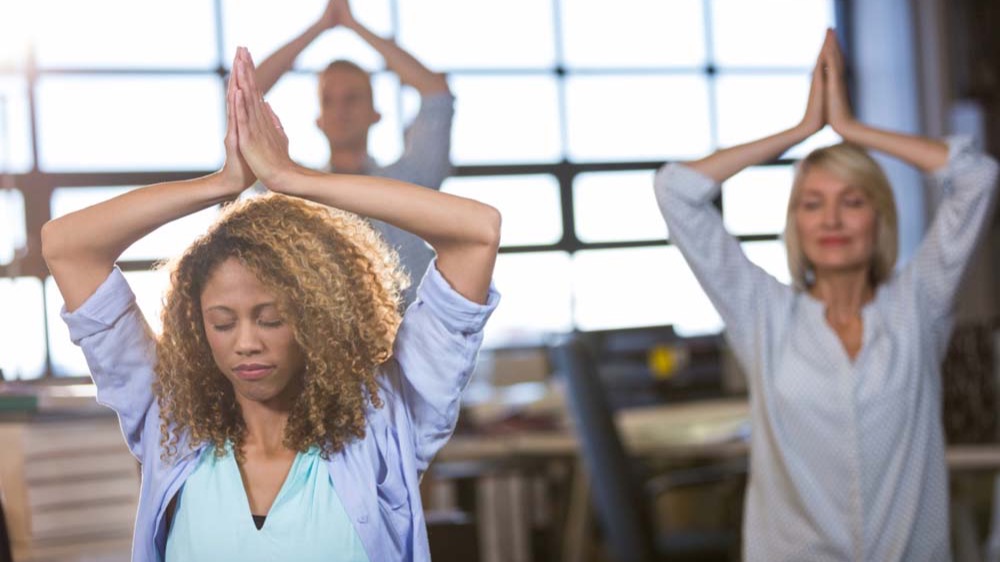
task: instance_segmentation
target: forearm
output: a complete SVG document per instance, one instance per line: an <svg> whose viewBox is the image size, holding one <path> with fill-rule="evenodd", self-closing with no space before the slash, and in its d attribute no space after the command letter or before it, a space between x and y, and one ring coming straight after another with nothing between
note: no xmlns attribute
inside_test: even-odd
<svg viewBox="0 0 1000 562"><path fill-rule="evenodd" d="M307 47L326 29L321 23L317 22L312 25L301 34L262 61L256 68L256 79L261 91L266 94L285 73L291 70L298 55Z"/></svg>
<svg viewBox="0 0 1000 562"><path fill-rule="evenodd" d="M489 227L497 211L491 207L473 200L442 193L401 181L377 177L321 173L301 167L283 173L274 180L276 190L385 222L419 236L437 249L454 243L489 244L495 236Z"/></svg>
<svg viewBox="0 0 1000 562"><path fill-rule="evenodd" d="M361 176L326 174L303 168L295 168L276 178L273 189L385 222L418 236L431 245L437 254L437 268L456 291L472 301L485 303L500 239L500 215L493 207L474 201L391 179Z"/></svg>
<svg viewBox="0 0 1000 562"><path fill-rule="evenodd" d="M377 51L385 60L387 68L398 75L402 83L413 87L423 95L448 92L449 88L445 76L430 70L409 53L397 45L394 41L380 37L372 32L361 23L355 22L350 26L354 32Z"/></svg>
<svg viewBox="0 0 1000 562"><path fill-rule="evenodd" d="M846 141L891 155L919 168L925 172L933 172L945 166L948 161L948 147L946 143L941 141L924 137L893 132L868 126L860 122L853 121L849 125L842 127L840 133Z"/></svg>
<svg viewBox="0 0 1000 562"><path fill-rule="evenodd" d="M42 249L44 257L62 292L68 309L73 310L85 301L97 288L107 275L122 252L137 240L166 223L223 201L233 196L216 174L192 180L157 184L130 192L105 202L67 215L49 222L42 228Z"/></svg>
<svg viewBox="0 0 1000 562"><path fill-rule="evenodd" d="M799 125L776 134L751 142L720 150L702 159L686 163L689 167L711 178L717 182L722 182L748 167L764 163L775 159L790 148L808 138L811 133L806 127Z"/></svg>

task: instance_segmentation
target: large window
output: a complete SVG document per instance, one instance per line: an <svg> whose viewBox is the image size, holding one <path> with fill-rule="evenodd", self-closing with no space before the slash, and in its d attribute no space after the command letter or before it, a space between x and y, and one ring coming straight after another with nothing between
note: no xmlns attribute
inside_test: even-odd
<svg viewBox="0 0 1000 562"><path fill-rule="evenodd" d="M719 331L720 321L676 249L671 245L651 191L653 173L664 161L694 157L795 124L804 109L810 71L826 27L834 24L841 0L629 0L611 4L589 0L513 0L498 2L457 0L355 0L355 16L379 34L392 37L433 69L446 72L457 99L452 149L456 173L442 189L493 204L505 214L502 247L495 278L504 300L488 328L488 346L533 341L548 332L671 324L684 334ZM125 0L33 0L0 12L0 366L8 378L85 375L86 366L59 318L61 299L39 256L38 233L44 221L143 184L200 175L221 165L224 122L224 80L236 45L247 45L258 62L303 29L323 11L324 0L283 3L261 0L184 0L155 4ZM292 156L307 166L323 166L329 154L314 121L318 111L316 72L334 58L348 58L373 71L375 99L382 117L369 138L371 154L384 164L401 154L403 129L419 108L419 97L386 70L378 54L347 30L333 30L314 42L268 96L290 136ZM749 257L780 278L788 279L780 239L791 174L791 159L741 173L725 185L719 203L728 228L742 239ZM150 270L155 262L172 256L210 223L218 210L212 209L153 233L128 250L120 261L155 329L165 277ZM836 140L824 132L810 146ZM785 158L801 155L809 146L794 148Z"/></svg>

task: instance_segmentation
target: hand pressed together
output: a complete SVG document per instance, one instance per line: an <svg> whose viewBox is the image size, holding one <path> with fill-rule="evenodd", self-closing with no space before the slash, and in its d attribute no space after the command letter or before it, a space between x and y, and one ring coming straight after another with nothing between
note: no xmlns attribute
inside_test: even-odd
<svg viewBox="0 0 1000 562"><path fill-rule="evenodd" d="M291 159L288 152L288 139L277 116L263 97L255 81L253 63L246 48L238 48L233 65L233 79L236 84L231 111L235 117L239 153L252 171L268 189L281 192L278 179L283 173L299 167Z"/></svg>

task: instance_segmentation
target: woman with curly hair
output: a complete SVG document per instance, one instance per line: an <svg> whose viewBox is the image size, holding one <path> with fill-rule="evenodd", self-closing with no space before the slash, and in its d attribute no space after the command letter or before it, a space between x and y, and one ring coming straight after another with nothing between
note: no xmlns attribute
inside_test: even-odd
<svg viewBox="0 0 1000 562"><path fill-rule="evenodd" d="M418 485L420 476L456 426L461 391L473 369L483 327L499 298L490 283L499 240L499 213L487 205L387 179L321 174L292 163L280 123L260 96L248 51L238 49L227 95L226 163L220 171L198 179L149 186L50 222L43 228L43 252L66 303L63 317L88 360L101 402L117 412L130 450L142 464L142 487L133 543L133 561L218 560L429 560L429 551ZM171 264L160 338L153 337L115 261L124 249L162 224L235 197L258 179L274 193L228 205L214 225ZM398 296L405 282L394 255L357 213L392 224L428 240L438 255L419 286L417 300L400 317Z"/></svg>
<svg viewBox="0 0 1000 562"><path fill-rule="evenodd" d="M726 324L726 336L748 377L751 424L751 464L744 519L744 559L748 561L941 561L950 560L946 463L941 416L941 365L953 322L954 299L965 267L988 220L996 192L997 162L963 142L945 142L873 128L856 120L847 101L842 54L831 29L817 61L804 120L791 129L684 164L668 164L657 174L655 191L671 236ZM768 162L821 129L827 123L847 142L812 152L798 166L788 206L785 238L794 287L779 282L749 261L713 206L720 184L746 167ZM865 149L880 150L934 175L945 194L931 226L912 261L895 272L897 249L896 213L892 190L883 172Z"/></svg>

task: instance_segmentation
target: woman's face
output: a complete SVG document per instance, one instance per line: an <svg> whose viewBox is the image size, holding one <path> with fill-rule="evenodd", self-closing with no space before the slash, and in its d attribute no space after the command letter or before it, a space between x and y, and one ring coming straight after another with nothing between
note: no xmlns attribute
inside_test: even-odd
<svg viewBox="0 0 1000 562"><path fill-rule="evenodd" d="M855 271L866 274L871 267L876 245L877 214L869 198L861 188L849 184L837 176L821 168L811 168L803 178L793 216L802 249L817 277L832 273Z"/></svg>
<svg viewBox="0 0 1000 562"><path fill-rule="evenodd" d="M283 409L290 407L301 388L301 379L305 365L304 354L294 338L292 327L279 311L276 297L257 279L255 275L235 258L229 258L213 269L206 282L201 297L201 310L207 338L216 364L233 386L237 400L241 404L252 401Z"/></svg>

